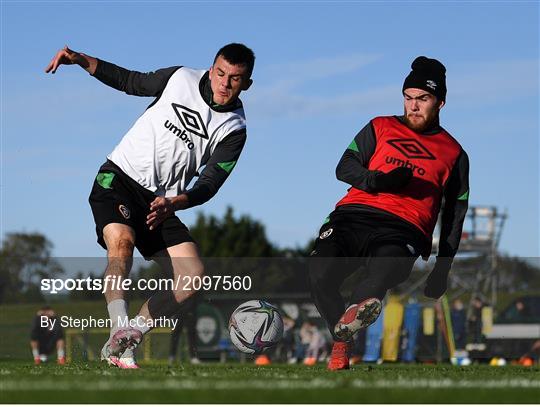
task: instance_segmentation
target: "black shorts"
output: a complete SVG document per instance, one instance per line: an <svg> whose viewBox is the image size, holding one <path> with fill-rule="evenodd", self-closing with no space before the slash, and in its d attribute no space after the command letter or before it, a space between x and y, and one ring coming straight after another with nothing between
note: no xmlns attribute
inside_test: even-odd
<svg viewBox="0 0 540 407"><path fill-rule="evenodd" d="M34 340L38 342L39 353L48 355L55 351L57 342L59 340L64 340L64 333L62 328L60 324L60 319L56 317L56 321L52 330L46 327L40 327L40 316L35 316L33 321L33 325L31 333L31 340Z"/></svg>
<svg viewBox="0 0 540 407"><path fill-rule="evenodd" d="M102 165L94 182L89 201L93 214L96 226L97 241L103 248L107 249L103 236L103 228L110 223L118 223L127 225L135 230L135 246L145 258L149 258L158 252L172 246L186 242L194 242L187 227L176 216L172 216L163 221L157 228L151 231L146 223L146 218L150 211L150 204L156 197L153 193L140 185L124 173L111 160Z"/></svg>
<svg viewBox="0 0 540 407"><path fill-rule="evenodd" d="M63 334L50 334L52 335L43 336L39 338L38 343L39 354L51 355L56 349L57 347L57 340L64 339Z"/></svg>
<svg viewBox="0 0 540 407"><path fill-rule="evenodd" d="M316 240L313 254L325 257L360 257L369 258L374 248L386 244L396 244L407 248L411 255L416 256L424 253L427 249L427 238L412 226L392 215L370 208L361 209L353 207L341 206L331 213L320 229L319 236Z"/></svg>

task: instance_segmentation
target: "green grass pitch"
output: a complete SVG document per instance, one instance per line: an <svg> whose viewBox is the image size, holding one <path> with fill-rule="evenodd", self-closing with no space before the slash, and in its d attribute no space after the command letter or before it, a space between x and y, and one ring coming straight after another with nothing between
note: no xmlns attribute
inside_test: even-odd
<svg viewBox="0 0 540 407"><path fill-rule="evenodd" d="M0 400L4 403L262 403L538 403L540 399L540 368L515 366L493 367L481 365L462 367L446 365L411 365L393 364L353 366L350 371L330 372L322 364L312 367L297 365L274 365L259 367L249 363L223 364L214 363L169 367L163 363L142 364L142 370L121 370L96 362L75 362L62 367L51 363L33 367L31 361L0 361Z"/></svg>

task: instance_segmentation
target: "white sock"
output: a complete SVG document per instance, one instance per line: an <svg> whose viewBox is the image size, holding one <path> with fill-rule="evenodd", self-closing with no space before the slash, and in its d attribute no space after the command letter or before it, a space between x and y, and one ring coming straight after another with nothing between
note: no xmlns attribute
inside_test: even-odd
<svg viewBox="0 0 540 407"><path fill-rule="evenodd" d="M34 358L38 358L40 356L39 351L38 349L32 349L32 354Z"/></svg>
<svg viewBox="0 0 540 407"><path fill-rule="evenodd" d="M57 358L61 358L65 357L65 353L64 349L58 349L57 352Z"/></svg>
<svg viewBox="0 0 540 407"><path fill-rule="evenodd" d="M130 327L137 329L144 335L146 333L151 329L145 321L144 317L138 316L130 320L129 325L130 323Z"/></svg>
<svg viewBox="0 0 540 407"><path fill-rule="evenodd" d="M121 299L117 299L110 302L107 306L108 311L111 322L111 329L110 336L112 336L118 329L123 328L128 328L122 325L120 327L118 323L123 324L125 320L126 322L128 317L127 314L127 304L125 300Z"/></svg>

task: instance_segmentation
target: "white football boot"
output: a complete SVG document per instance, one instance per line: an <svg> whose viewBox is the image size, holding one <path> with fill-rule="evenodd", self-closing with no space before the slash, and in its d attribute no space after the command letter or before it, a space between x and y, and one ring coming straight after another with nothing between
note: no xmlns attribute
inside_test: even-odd
<svg viewBox="0 0 540 407"><path fill-rule="evenodd" d="M120 329L105 343L101 351L101 361L107 361L108 365L113 365L123 369L136 369L140 367L136 364L133 351L142 340L142 333L136 329L130 328L128 329Z"/></svg>
<svg viewBox="0 0 540 407"><path fill-rule="evenodd" d="M122 355L119 360L119 367L120 367L124 369L138 369L139 367L136 361L135 355L133 349L127 349Z"/></svg>

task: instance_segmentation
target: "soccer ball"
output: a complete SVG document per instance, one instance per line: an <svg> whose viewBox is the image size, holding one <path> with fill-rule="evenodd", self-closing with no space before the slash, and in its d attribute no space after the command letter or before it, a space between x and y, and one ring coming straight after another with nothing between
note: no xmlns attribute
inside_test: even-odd
<svg viewBox="0 0 540 407"><path fill-rule="evenodd" d="M273 305L267 302L260 300L252 300L242 303L232 314L229 321L229 332L232 343L242 352L249 354L259 354L278 343L281 339L283 335L283 323L282 318L277 308Z"/></svg>

